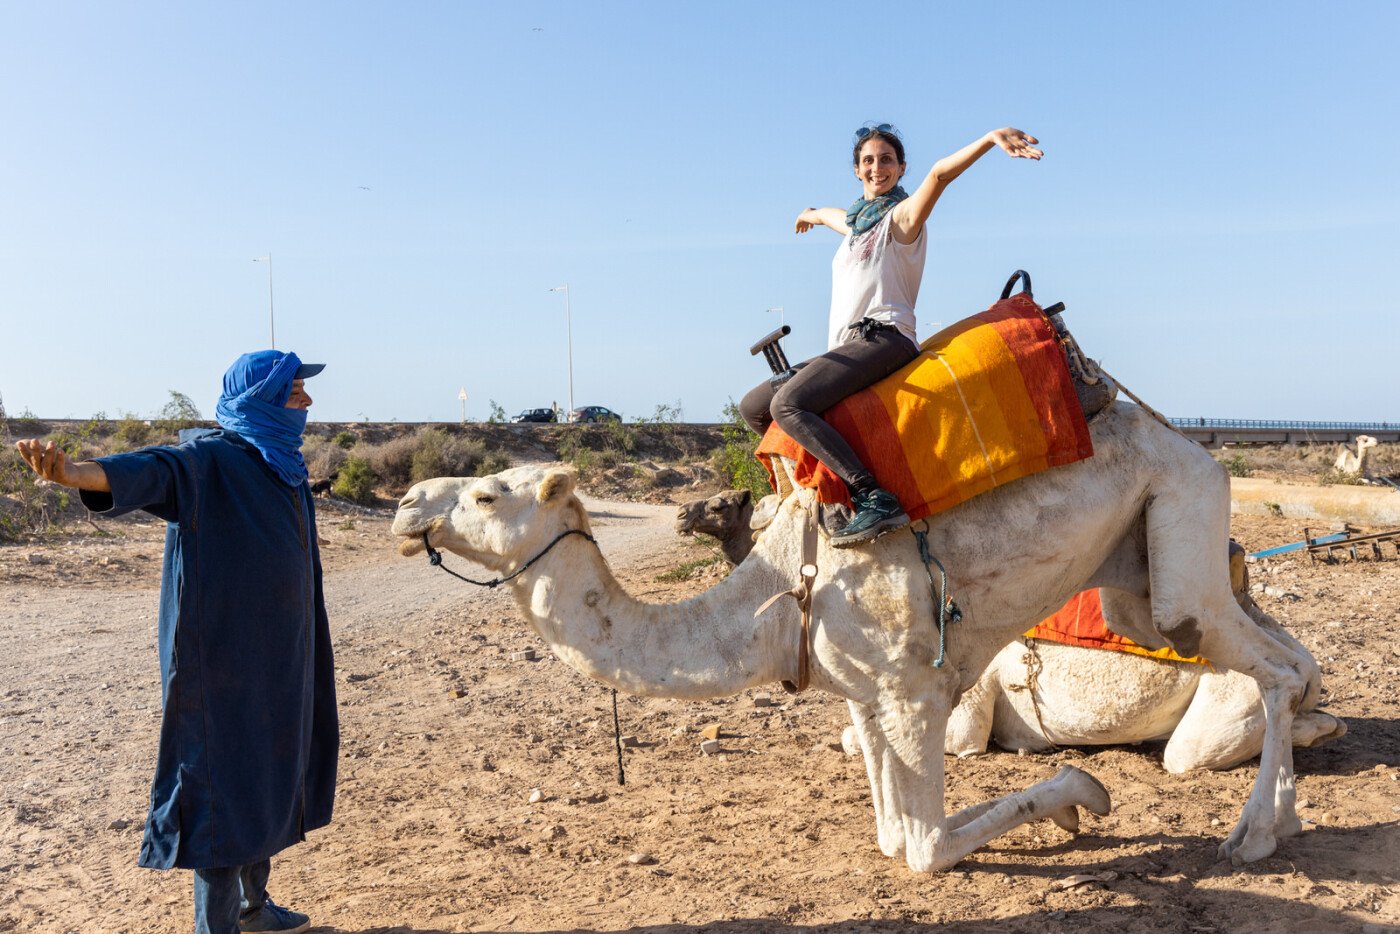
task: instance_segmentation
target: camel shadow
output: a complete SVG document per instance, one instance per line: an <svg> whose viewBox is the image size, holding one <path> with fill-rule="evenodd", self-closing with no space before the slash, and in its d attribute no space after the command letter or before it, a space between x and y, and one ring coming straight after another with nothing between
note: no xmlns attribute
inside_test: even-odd
<svg viewBox="0 0 1400 934"><path fill-rule="evenodd" d="M1400 766L1400 721L1388 718L1341 716L1347 727L1347 735L1314 748L1298 748L1294 750L1295 772L1302 777L1310 774L1325 775L1354 775L1374 769L1377 765Z"/></svg>

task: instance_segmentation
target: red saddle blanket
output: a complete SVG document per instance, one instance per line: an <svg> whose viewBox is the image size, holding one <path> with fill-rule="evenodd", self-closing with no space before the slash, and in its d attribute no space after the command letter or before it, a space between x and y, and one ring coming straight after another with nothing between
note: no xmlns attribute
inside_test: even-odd
<svg viewBox="0 0 1400 934"><path fill-rule="evenodd" d="M921 355L896 373L837 404L823 415L872 471L880 485L896 495L913 521L941 511L997 486L1040 471L1092 457L1092 442L1062 349L1050 321L1030 297L1022 293L1000 301L987 310L943 330L923 342ZM772 456L783 456L794 462L794 482L814 489L822 502L850 504L846 486L838 477L773 424L756 451L772 475Z"/></svg>
<svg viewBox="0 0 1400 934"><path fill-rule="evenodd" d="M1092 589L1078 594L1056 613L1025 633L1025 637L1084 647L1125 652L1159 659L1210 665L1209 661L1202 657L1182 657L1169 648L1151 650L1111 631L1104 617L1099 591Z"/></svg>

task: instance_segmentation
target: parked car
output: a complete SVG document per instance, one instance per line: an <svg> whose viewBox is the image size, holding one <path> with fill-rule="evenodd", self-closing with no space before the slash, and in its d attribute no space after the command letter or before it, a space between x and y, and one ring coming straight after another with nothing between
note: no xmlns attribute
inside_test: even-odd
<svg viewBox="0 0 1400 934"><path fill-rule="evenodd" d="M571 423L593 423L605 421L622 422L622 416L602 406L585 406L568 412L567 421Z"/></svg>
<svg viewBox="0 0 1400 934"><path fill-rule="evenodd" d="M554 423L556 420L554 412L551 408L535 408L525 410L510 418L511 423Z"/></svg>

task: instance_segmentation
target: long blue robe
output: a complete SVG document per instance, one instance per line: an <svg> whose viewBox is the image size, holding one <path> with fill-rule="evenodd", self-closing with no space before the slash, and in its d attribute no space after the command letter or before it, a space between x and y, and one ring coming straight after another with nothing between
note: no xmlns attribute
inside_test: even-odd
<svg viewBox="0 0 1400 934"><path fill-rule="evenodd" d="M312 499L307 483L294 488L281 481L249 442L228 430L183 431L180 444L99 458L113 491L81 494L88 508L114 515L142 509L168 522L160 598L159 639L163 713L157 762L139 863L148 868L217 868L255 863L303 839L306 831L326 825L331 818L338 751L338 732L333 665Z"/></svg>

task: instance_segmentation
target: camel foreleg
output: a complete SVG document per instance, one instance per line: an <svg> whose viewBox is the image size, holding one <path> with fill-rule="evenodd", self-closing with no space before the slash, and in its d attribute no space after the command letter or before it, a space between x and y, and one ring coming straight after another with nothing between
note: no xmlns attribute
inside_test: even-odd
<svg viewBox="0 0 1400 934"><path fill-rule="evenodd" d="M1069 829L1077 828L1077 807L1083 806L1100 815L1111 810L1110 798L1103 786L1082 770L1066 766L1053 778L1023 791L946 815L944 803L944 738L950 704L942 697L921 701L904 699L883 705L879 718L865 722L882 736L888 751L884 758L885 770L881 773L884 814L880 825L901 823L905 860L913 871L926 872L945 870L992 839L1021 824L1046 817ZM867 767L875 774L867 755Z"/></svg>
<svg viewBox="0 0 1400 934"><path fill-rule="evenodd" d="M888 857L898 857L905 852L904 828L897 809L886 791L894 787L892 754L883 732L879 726L875 712L870 707L848 699L848 709L861 747L871 789L871 796L877 828L877 837L880 849Z"/></svg>

